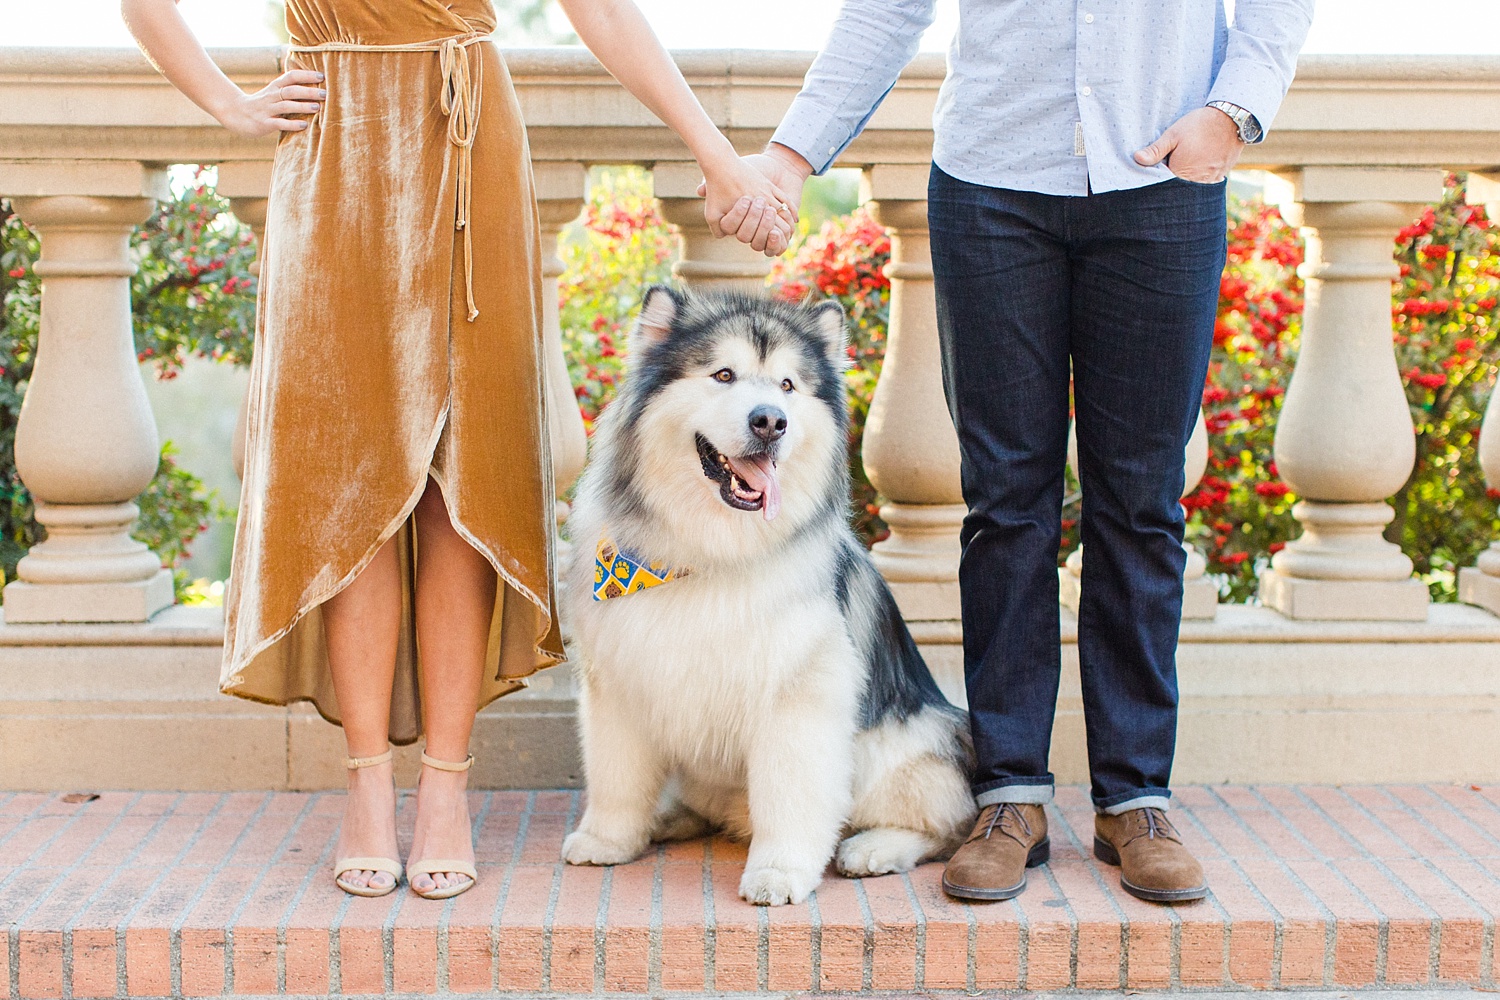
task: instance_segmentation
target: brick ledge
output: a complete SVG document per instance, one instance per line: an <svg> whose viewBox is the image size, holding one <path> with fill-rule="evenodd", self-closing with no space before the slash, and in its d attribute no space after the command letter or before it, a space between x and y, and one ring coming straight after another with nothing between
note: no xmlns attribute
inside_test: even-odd
<svg viewBox="0 0 1500 1000"><path fill-rule="evenodd" d="M1188 842L1205 862L1215 894L1202 903L1168 909L1143 903L1120 892L1117 873L1087 855L1092 813L1082 788L1065 787L1051 813L1054 859L1015 902L966 906L943 897L935 864L909 874L856 881L830 877L808 905L767 910L746 906L735 894L744 848L721 840L662 846L634 864L610 869L570 868L556 861L561 838L576 820L581 796L570 792L493 792L474 795L481 878L474 890L445 904L428 904L401 890L380 901L344 897L326 875L342 803L338 794L107 794L79 805L49 793L0 797L0 904L9 946L0 950L0 996L41 996L505 993L619 995L1010 990L1471 988L1493 993L1496 983L1495 916L1500 913L1500 789L1430 786L1189 786L1180 790L1175 814ZM402 829L410 830L410 797L403 799Z"/></svg>

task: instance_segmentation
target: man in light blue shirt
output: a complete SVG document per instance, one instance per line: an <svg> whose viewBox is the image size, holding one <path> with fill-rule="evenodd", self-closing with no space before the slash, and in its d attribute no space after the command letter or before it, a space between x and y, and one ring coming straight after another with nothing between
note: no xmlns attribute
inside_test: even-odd
<svg viewBox="0 0 1500 1000"><path fill-rule="evenodd" d="M1225 252L1225 181L1244 144L1261 141L1285 95L1312 16L1313 0L1238 0L1230 25L1220 0L960 0L961 19L938 102L928 207L946 396L959 437L966 504L960 571L967 690L977 761L972 787L981 810L975 830L944 870L947 892L968 899L1007 899L1025 889L1026 869L1048 859L1046 804L1054 787L1047 759L1060 672L1057 560L1070 408L1077 432L1084 546L1078 644L1096 824L1094 854L1121 869L1122 888L1141 898L1168 903L1207 895L1203 872L1166 816L1177 719L1176 644L1182 601L1184 448L1201 405ZM788 194L799 194L807 176L829 169L887 94L931 21L934 0L845 0L832 33L766 152L747 158ZM721 229L761 248L767 239L768 217L741 204L721 221Z"/></svg>

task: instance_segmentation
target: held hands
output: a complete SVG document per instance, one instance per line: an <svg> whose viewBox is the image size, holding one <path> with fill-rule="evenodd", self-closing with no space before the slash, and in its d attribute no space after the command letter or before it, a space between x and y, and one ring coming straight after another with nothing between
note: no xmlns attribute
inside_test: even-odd
<svg viewBox="0 0 1500 1000"><path fill-rule="evenodd" d="M279 132L305 130L309 124L308 120L288 118L288 115L315 114L321 109L328 92L320 86L324 80L324 74L310 70L288 70L254 95L241 93L224 107L215 110L215 115L224 127L241 137L258 138Z"/></svg>
<svg viewBox="0 0 1500 1000"><path fill-rule="evenodd" d="M716 170L706 171L705 181L698 192L705 197L705 219L716 237L731 235L768 256L778 256L789 248L791 235L798 217L804 182L812 170L800 156L773 144L766 153L734 158Z"/></svg>
<svg viewBox="0 0 1500 1000"><path fill-rule="evenodd" d="M1215 108L1203 107L1189 112L1171 125L1157 140L1134 154L1135 161L1145 167L1164 162L1175 175L1187 181L1208 184L1217 183L1225 179L1237 161L1244 147L1237 126L1229 116Z"/></svg>

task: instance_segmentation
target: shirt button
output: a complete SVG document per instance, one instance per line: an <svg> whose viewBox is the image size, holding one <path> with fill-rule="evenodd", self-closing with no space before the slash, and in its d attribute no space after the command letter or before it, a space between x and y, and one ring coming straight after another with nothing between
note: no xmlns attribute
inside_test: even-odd
<svg viewBox="0 0 1500 1000"><path fill-rule="evenodd" d="M1084 86L1081 90L1082 96L1090 96L1092 93L1092 89L1088 86Z"/></svg>
<svg viewBox="0 0 1500 1000"><path fill-rule="evenodd" d="M1085 23L1094 23L1094 15L1090 13L1084 14L1084 19Z"/></svg>

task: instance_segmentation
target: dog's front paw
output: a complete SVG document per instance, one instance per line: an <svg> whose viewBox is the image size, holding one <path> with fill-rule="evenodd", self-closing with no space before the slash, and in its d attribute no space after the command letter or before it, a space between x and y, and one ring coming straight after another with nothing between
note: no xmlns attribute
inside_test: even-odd
<svg viewBox="0 0 1500 1000"><path fill-rule="evenodd" d="M635 859L646 846L644 842L625 843L605 839L581 829L568 835L563 842L562 857L565 862L575 865L609 866L627 863Z"/></svg>
<svg viewBox="0 0 1500 1000"><path fill-rule="evenodd" d="M835 858L836 869L845 876L854 877L873 876L907 871L919 864L932 850L932 843L924 836L914 831L886 828L863 831L847 838L839 845Z"/></svg>
<svg viewBox="0 0 1500 1000"><path fill-rule="evenodd" d="M751 904L776 906L790 903L797 904L804 902L821 880L821 874L808 875L772 867L748 869L743 874L739 889L741 897Z"/></svg>

